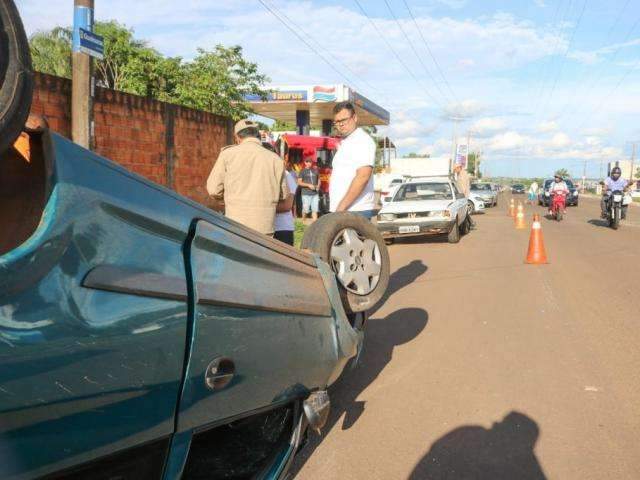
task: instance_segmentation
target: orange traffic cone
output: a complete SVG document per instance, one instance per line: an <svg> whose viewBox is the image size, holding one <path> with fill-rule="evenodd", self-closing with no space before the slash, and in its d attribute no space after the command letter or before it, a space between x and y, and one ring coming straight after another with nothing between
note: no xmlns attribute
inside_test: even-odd
<svg viewBox="0 0 640 480"><path fill-rule="evenodd" d="M524 213L522 210L519 210L514 220L515 220L515 225L516 229L526 229L526 225Z"/></svg>
<svg viewBox="0 0 640 480"><path fill-rule="evenodd" d="M510 202L508 210L508 215L511 217L515 217L515 210L514 199L511 199Z"/></svg>
<svg viewBox="0 0 640 480"><path fill-rule="evenodd" d="M530 264L544 264L548 263L545 249L539 215L535 214L533 218L533 222L530 237L528 251L525 263Z"/></svg>

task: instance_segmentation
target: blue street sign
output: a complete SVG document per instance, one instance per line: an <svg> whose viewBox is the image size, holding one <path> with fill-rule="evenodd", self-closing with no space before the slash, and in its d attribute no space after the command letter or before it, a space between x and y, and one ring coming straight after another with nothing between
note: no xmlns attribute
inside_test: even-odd
<svg viewBox="0 0 640 480"><path fill-rule="evenodd" d="M104 59L104 41L103 37L81 28L79 30L79 51L87 54L100 60Z"/></svg>

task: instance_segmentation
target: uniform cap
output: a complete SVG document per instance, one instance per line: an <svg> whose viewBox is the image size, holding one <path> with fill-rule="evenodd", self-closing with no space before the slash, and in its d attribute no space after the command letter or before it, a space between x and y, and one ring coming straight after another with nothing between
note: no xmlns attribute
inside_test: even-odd
<svg viewBox="0 0 640 480"><path fill-rule="evenodd" d="M245 129L253 127L254 128L258 128L258 124L256 122L246 119L242 119L235 124L234 129L234 133L237 134L241 131Z"/></svg>

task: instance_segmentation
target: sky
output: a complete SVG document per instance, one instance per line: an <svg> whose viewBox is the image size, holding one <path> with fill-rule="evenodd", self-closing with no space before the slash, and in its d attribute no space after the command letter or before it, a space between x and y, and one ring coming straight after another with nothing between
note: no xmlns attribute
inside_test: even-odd
<svg viewBox="0 0 640 480"><path fill-rule="evenodd" d="M391 124L380 129L395 142L401 155L411 152L447 155L451 152L454 129L462 137L470 136L471 151L481 150L483 173L495 176L546 176L563 167L574 176L598 177L607 162L630 158L633 141L640 141L640 2L633 0L328 0L289 1L285 0L96 0L95 17L99 20L117 20L165 55L193 58L198 47L208 49L218 44L243 46L246 58L257 63L273 84L347 84L391 112ZM72 23L72 0L16 0L28 33ZM306 40L307 46L281 22L285 22Z"/></svg>

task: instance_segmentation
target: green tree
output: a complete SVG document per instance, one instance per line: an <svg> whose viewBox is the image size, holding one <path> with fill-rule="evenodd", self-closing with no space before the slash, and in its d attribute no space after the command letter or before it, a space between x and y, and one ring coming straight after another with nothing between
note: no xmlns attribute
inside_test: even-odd
<svg viewBox="0 0 640 480"><path fill-rule="evenodd" d="M563 178L568 178L570 175L569 171L566 169L564 168L563 168L556 170L556 171L554 175L558 175L562 177Z"/></svg>
<svg viewBox="0 0 640 480"><path fill-rule="evenodd" d="M30 48L34 70L41 72L61 77L70 78L72 74L71 55L71 42L72 34L70 28L57 27L49 31L43 31L34 33L30 39Z"/></svg>
<svg viewBox="0 0 640 480"><path fill-rule="evenodd" d="M474 152L470 152L467 157L467 172L471 174L475 174L475 168L478 155L478 154ZM479 168L478 170L478 178L482 178L482 175Z"/></svg>
<svg viewBox="0 0 640 480"><path fill-rule="evenodd" d="M635 174L635 178L640 179L640 167L638 167Z"/></svg>
<svg viewBox="0 0 640 480"><path fill-rule="evenodd" d="M263 88L269 77L259 73L257 64L245 60L240 46L225 47L218 44L213 50L209 51L199 48L198 54L193 61L184 64L180 82L176 89L177 98L179 103L194 108L208 111L236 119L242 118L251 112L250 106L244 99L245 95L251 94L257 95L266 100L268 91Z"/></svg>
<svg viewBox="0 0 640 480"><path fill-rule="evenodd" d="M280 120L276 120L272 128L273 131L295 131L297 128L295 124L281 121Z"/></svg>

